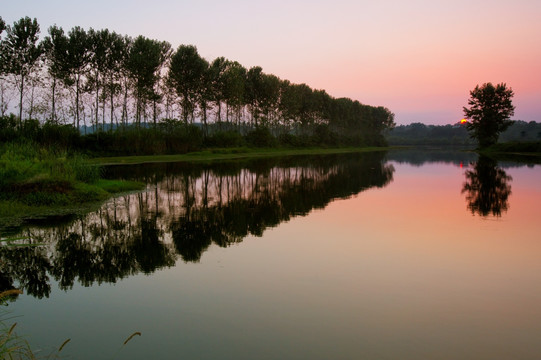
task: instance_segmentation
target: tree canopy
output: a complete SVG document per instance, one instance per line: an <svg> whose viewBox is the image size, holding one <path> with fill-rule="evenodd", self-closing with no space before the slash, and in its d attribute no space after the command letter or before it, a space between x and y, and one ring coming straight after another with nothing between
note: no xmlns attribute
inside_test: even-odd
<svg viewBox="0 0 541 360"><path fill-rule="evenodd" d="M505 83L500 83L495 86L489 82L481 86L477 85L470 93L470 98L468 102L469 107L463 107L464 115L470 120L467 125L469 131L472 137L478 141L480 147L483 148L495 144L498 140L500 133L504 131L513 123L510 119L510 116L514 115L514 107L511 100L514 94L511 88L508 88Z"/></svg>
<svg viewBox="0 0 541 360"><path fill-rule="evenodd" d="M37 64L42 52L42 46L38 41L40 28L35 17L33 20L28 17L24 17L7 28L7 33L6 38L2 40L2 62L6 72L15 76L15 80L16 86L19 92L19 121L22 121L23 107L23 97L25 86L25 82L32 73Z"/></svg>

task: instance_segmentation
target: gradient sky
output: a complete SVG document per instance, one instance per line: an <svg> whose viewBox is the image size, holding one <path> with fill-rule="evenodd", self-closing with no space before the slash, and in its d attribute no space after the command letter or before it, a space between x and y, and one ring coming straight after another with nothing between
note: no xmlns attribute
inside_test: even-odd
<svg viewBox="0 0 541 360"><path fill-rule="evenodd" d="M264 71L296 83L305 83L316 89L324 89L333 97L349 97L366 104L386 106L395 113L398 125L419 122L429 124L447 124L459 121L471 90L478 84L504 82L514 90L515 120L541 121L541 0L457 0L444 2L431 0L385 0L375 1L333 0L276 0L272 1L238 0L227 1L219 0L180 1L166 0L96 0L84 2L69 0L3 0L0 15L9 25L24 16L36 17L45 36L49 26L56 24L67 30L75 26L98 29L107 28L118 33L132 36L143 35L150 38L168 41L176 48L179 44L194 44L202 56L210 61L219 56L238 61L246 67L261 66Z"/></svg>

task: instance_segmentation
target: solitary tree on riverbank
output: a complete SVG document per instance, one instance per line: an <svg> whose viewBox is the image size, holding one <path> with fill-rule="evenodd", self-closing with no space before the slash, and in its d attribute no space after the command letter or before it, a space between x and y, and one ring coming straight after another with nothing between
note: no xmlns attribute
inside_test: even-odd
<svg viewBox="0 0 541 360"><path fill-rule="evenodd" d="M491 83L486 83L481 86L477 85L474 90L470 91L470 98L468 102L469 107L463 107L464 115L470 120L467 125L471 137L477 140L480 148L485 148L496 143L500 133L504 131L514 122L510 120L510 116L514 115L514 107L511 100L514 94L511 88L508 88L504 82L495 86Z"/></svg>

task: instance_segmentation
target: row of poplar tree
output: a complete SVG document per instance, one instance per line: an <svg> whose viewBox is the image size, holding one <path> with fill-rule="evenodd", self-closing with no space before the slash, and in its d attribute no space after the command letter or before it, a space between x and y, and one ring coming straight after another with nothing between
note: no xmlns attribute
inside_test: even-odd
<svg viewBox="0 0 541 360"><path fill-rule="evenodd" d="M72 124L77 128L83 125L91 125L97 130L123 126L160 123L166 119L176 119L186 124L200 123L206 134L212 128L225 127L243 131L265 126L275 134L286 132L297 134L313 132L322 125L334 134L348 136L357 135L363 138L380 137L384 130L394 127L394 116L387 108L364 105L348 98L334 98L322 90L315 90L304 84L295 84L271 74L265 74L259 66L247 69L237 62L220 57L210 62L199 55L195 46L182 44L175 51L168 42L149 39L143 36L132 38L107 30L86 30L77 26L66 32L56 25L49 28L47 36L39 40L40 28L37 20L24 17L9 26L0 18L0 115L4 116L10 107L9 102L18 103L18 120L25 118L38 118L54 123Z"/></svg>

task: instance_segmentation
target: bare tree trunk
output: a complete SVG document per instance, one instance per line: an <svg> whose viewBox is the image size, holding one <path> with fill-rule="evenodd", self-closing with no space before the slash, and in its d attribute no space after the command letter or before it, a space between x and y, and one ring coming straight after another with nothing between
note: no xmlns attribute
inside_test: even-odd
<svg viewBox="0 0 541 360"><path fill-rule="evenodd" d="M96 73L96 105L95 103L96 108L95 121L97 130L98 129L99 119L99 110L98 112L99 106L99 75L100 74Z"/></svg>
<svg viewBox="0 0 541 360"><path fill-rule="evenodd" d="M158 128L157 127L157 102L154 98L153 103L153 117L154 129Z"/></svg>
<svg viewBox="0 0 541 360"><path fill-rule="evenodd" d="M52 88L52 106L51 121L54 123L56 123L56 93L55 95L56 87L56 78L53 77Z"/></svg>
<svg viewBox="0 0 541 360"><path fill-rule="evenodd" d="M29 108L29 115L28 113L29 119L32 119L32 117L34 109L34 102L35 86L35 82L32 82L31 92Z"/></svg>
<svg viewBox="0 0 541 360"><path fill-rule="evenodd" d="M111 109L110 118L111 130L113 127L114 107L114 91L113 78L111 74L110 83L110 97Z"/></svg>
<svg viewBox="0 0 541 360"><path fill-rule="evenodd" d="M21 128L22 126L22 122L23 104L23 99L24 81L24 75L21 74L21 82L20 93L19 112L19 124Z"/></svg>
<svg viewBox="0 0 541 360"><path fill-rule="evenodd" d="M75 117L76 123L76 127L78 131L79 129L79 91L80 75L77 75L76 78L76 118Z"/></svg>

